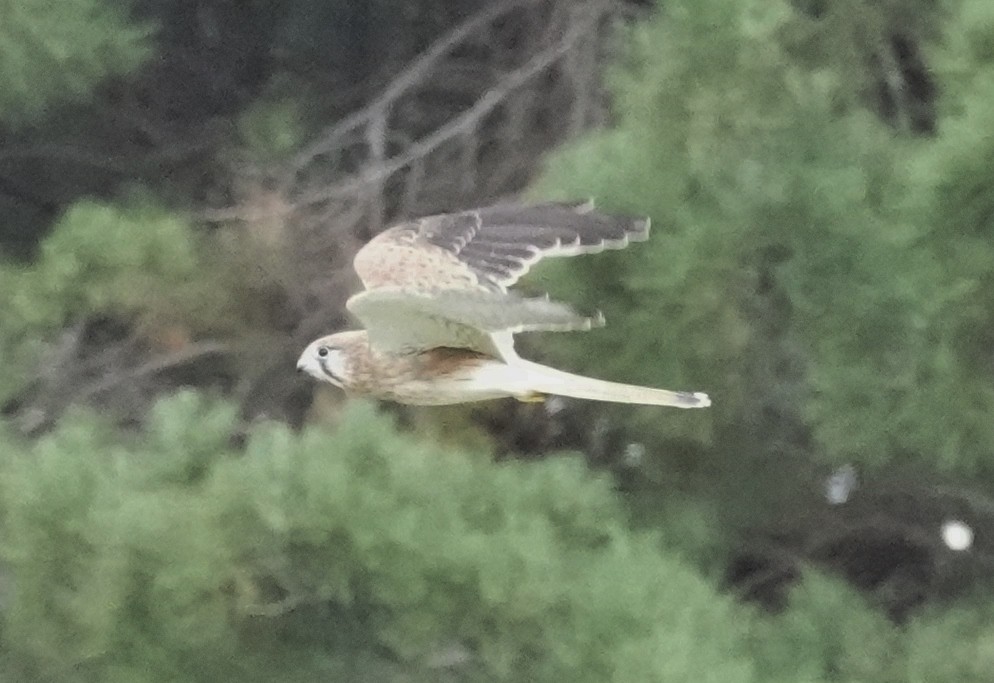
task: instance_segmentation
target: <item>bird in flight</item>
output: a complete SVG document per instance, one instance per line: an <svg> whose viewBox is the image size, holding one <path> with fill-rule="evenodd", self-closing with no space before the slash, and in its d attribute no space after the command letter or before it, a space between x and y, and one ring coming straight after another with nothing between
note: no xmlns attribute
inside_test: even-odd
<svg viewBox="0 0 994 683"><path fill-rule="evenodd" d="M387 229L362 247L354 258L354 268L366 289L347 300L347 309L361 322L365 330L341 332L315 340L302 352L296 369L344 389L347 394L417 405L442 405L509 397L528 402L541 400L550 395L623 403L699 408L711 405L706 393L678 392L598 380L561 371L520 358L514 350L513 334L521 331L584 330L603 324L603 318L582 316L566 304L543 298L527 298L507 289L544 257L571 256L620 248L648 238L649 219L598 213L590 202L578 204L503 205L426 217Z"/></svg>

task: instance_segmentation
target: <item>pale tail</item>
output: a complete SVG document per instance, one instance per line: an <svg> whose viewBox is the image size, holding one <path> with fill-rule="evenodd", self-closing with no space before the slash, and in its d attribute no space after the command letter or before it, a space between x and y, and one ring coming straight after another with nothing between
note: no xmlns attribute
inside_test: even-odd
<svg viewBox="0 0 994 683"><path fill-rule="evenodd" d="M516 358L512 363L512 367L522 370L527 382L527 389L532 392L564 396L583 399L621 403L668 406L683 408L702 408L710 406L711 402L707 394L698 392L679 392L605 381L568 373L522 359Z"/></svg>

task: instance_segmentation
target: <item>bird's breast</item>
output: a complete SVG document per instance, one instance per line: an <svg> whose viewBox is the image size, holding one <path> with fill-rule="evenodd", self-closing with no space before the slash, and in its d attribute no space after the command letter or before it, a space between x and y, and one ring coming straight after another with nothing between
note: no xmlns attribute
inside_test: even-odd
<svg viewBox="0 0 994 683"><path fill-rule="evenodd" d="M468 349L450 348L437 348L422 352L416 355L419 376L427 378L436 378L462 374L482 363L493 360L485 355Z"/></svg>
<svg viewBox="0 0 994 683"><path fill-rule="evenodd" d="M438 348L411 354L377 354L371 358L366 375L354 388L354 392L402 403L421 405L438 405L456 403L474 399L467 396L467 386L481 365L497 362L494 358L466 349L448 348Z"/></svg>

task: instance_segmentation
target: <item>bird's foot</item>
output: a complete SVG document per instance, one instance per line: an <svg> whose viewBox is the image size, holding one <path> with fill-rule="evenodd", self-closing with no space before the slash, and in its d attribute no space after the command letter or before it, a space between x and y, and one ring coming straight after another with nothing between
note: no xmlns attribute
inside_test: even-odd
<svg viewBox="0 0 994 683"><path fill-rule="evenodd" d="M547 395L540 392L534 391L516 395L515 397L519 402L526 403L543 403Z"/></svg>

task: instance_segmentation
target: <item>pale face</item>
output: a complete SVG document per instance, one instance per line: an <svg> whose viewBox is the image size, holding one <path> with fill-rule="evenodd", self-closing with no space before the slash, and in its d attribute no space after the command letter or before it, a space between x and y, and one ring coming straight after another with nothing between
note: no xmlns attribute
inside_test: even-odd
<svg viewBox="0 0 994 683"><path fill-rule="evenodd" d="M347 374L347 361L345 353L341 347L335 344L333 336L319 339L313 342L304 350L297 363L297 370L306 373L319 380L331 383L339 387L343 387Z"/></svg>

